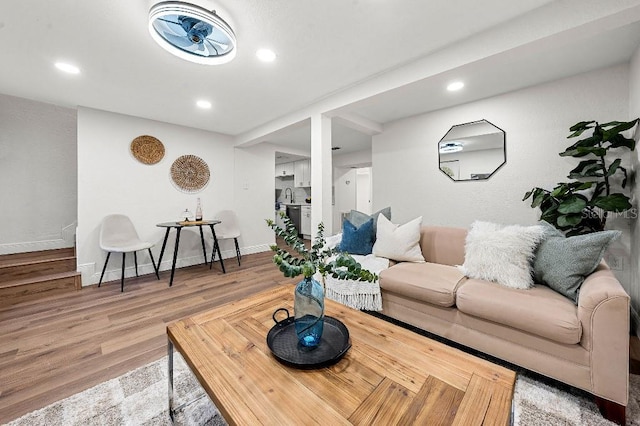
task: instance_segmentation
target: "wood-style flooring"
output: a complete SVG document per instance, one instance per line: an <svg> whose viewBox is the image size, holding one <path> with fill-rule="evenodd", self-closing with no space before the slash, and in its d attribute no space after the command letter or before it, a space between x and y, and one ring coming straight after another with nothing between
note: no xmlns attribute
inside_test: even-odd
<svg viewBox="0 0 640 426"><path fill-rule="evenodd" d="M217 262L211 271L208 266L200 265L176 270L173 286L168 288L170 270L162 272L158 281L154 275L126 279L124 293L120 292L120 280L97 286L88 286L79 291L67 290L6 299L0 299L0 425L26 413L42 407L160 358L167 353L166 325L179 319L278 285L293 285L297 280L284 278L271 261L272 252L242 256L242 267L232 257L224 261L228 272L223 275Z"/></svg>

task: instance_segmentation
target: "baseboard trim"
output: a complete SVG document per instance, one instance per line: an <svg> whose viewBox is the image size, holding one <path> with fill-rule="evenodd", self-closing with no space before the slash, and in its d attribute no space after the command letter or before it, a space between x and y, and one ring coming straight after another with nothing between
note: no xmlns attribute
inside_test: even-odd
<svg viewBox="0 0 640 426"><path fill-rule="evenodd" d="M0 244L0 255L38 251L39 251L73 247L75 244L75 238L77 223L73 221L73 223L61 229L59 238L55 238L46 240L18 242L14 243Z"/></svg>
<svg viewBox="0 0 640 426"><path fill-rule="evenodd" d="M0 245L0 255L30 252L73 247L73 244L70 244L63 239L54 239L50 240L3 244Z"/></svg>
<svg viewBox="0 0 640 426"><path fill-rule="evenodd" d="M103 264L96 268L96 263L87 263L78 266L78 270L82 275L82 280L83 286L93 285L99 282ZM111 257L103 278L103 282L119 280L121 277L121 255L113 253ZM176 269L201 264L203 264L203 255L196 255L184 258L179 257L176 261ZM140 263L142 251L138 254L138 275L154 274L154 270L152 265L148 258L146 263ZM246 255L264 252L270 250L270 246L266 244L247 247L241 247L241 254ZM125 278L135 277L135 267L133 264L133 257L128 253L125 270ZM161 271L170 270L172 266L173 258L165 253L159 269ZM221 251L223 259L235 258L236 254L235 249ZM210 253L208 252L208 257L207 261L210 261Z"/></svg>

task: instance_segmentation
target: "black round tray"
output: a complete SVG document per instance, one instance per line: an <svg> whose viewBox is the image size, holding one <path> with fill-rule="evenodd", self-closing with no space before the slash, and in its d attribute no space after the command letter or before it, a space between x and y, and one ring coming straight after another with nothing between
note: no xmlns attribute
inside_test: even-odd
<svg viewBox="0 0 640 426"><path fill-rule="evenodd" d="M269 331L267 337L267 343L275 358L283 364L300 369L311 369L322 368L334 364L343 357L351 346L349 339L349 332L345 325L337 319L329 316L324 317L323 333L320 344L314 348L308 348L300 345L295 329L294 316L281 321L276 321L274 312L274 320L276 324Z"/></svg>

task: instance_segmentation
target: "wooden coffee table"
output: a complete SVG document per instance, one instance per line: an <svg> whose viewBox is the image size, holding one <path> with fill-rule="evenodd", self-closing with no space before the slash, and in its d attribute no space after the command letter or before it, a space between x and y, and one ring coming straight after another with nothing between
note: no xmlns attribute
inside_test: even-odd
<svg viewBox="0 0 640 426"><path fill-rule="evenodd" d="M509 423L515 376L514 372L367 314L326 299L326 314L342 321L349 330L352 346L344 357L332 366L316 370L301 370L284 366L273 357L266 342L266 335L273 324L272 313L282 306L293 312L293 286L282 286L171 324L167 329L169 341L169 380L170 410L172 414L172 369L173 347L180 352L203 387L229 424L249 425L264 424L288 425L395 424L433 425L478 424L505 425Z"/></svg>

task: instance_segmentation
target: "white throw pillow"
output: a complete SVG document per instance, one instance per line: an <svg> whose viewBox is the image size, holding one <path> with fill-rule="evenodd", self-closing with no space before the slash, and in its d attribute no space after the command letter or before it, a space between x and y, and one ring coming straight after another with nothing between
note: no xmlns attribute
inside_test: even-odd
<svg viewBox="0 0 640 426"><path fill-rule="evenodd" d="M527 289L533 287L532 268L532 262L537 246L544 236L544 227L538 225L534 226L527 226L513 225L505 226L487 222L477 221L472 224L466 239L464 264L458 267L460 271L470 278L492 281L510 288Z"/></svg>
<svg viewBox="0 0 640 426"><path fill-rule="evenodd" d="M422 216L415 219L403 225L397 225L390 222L383 214L378 215L376 240L373 247L372 252L375 256L391 259L396 261L425 262L419 245Z"/></svg>

